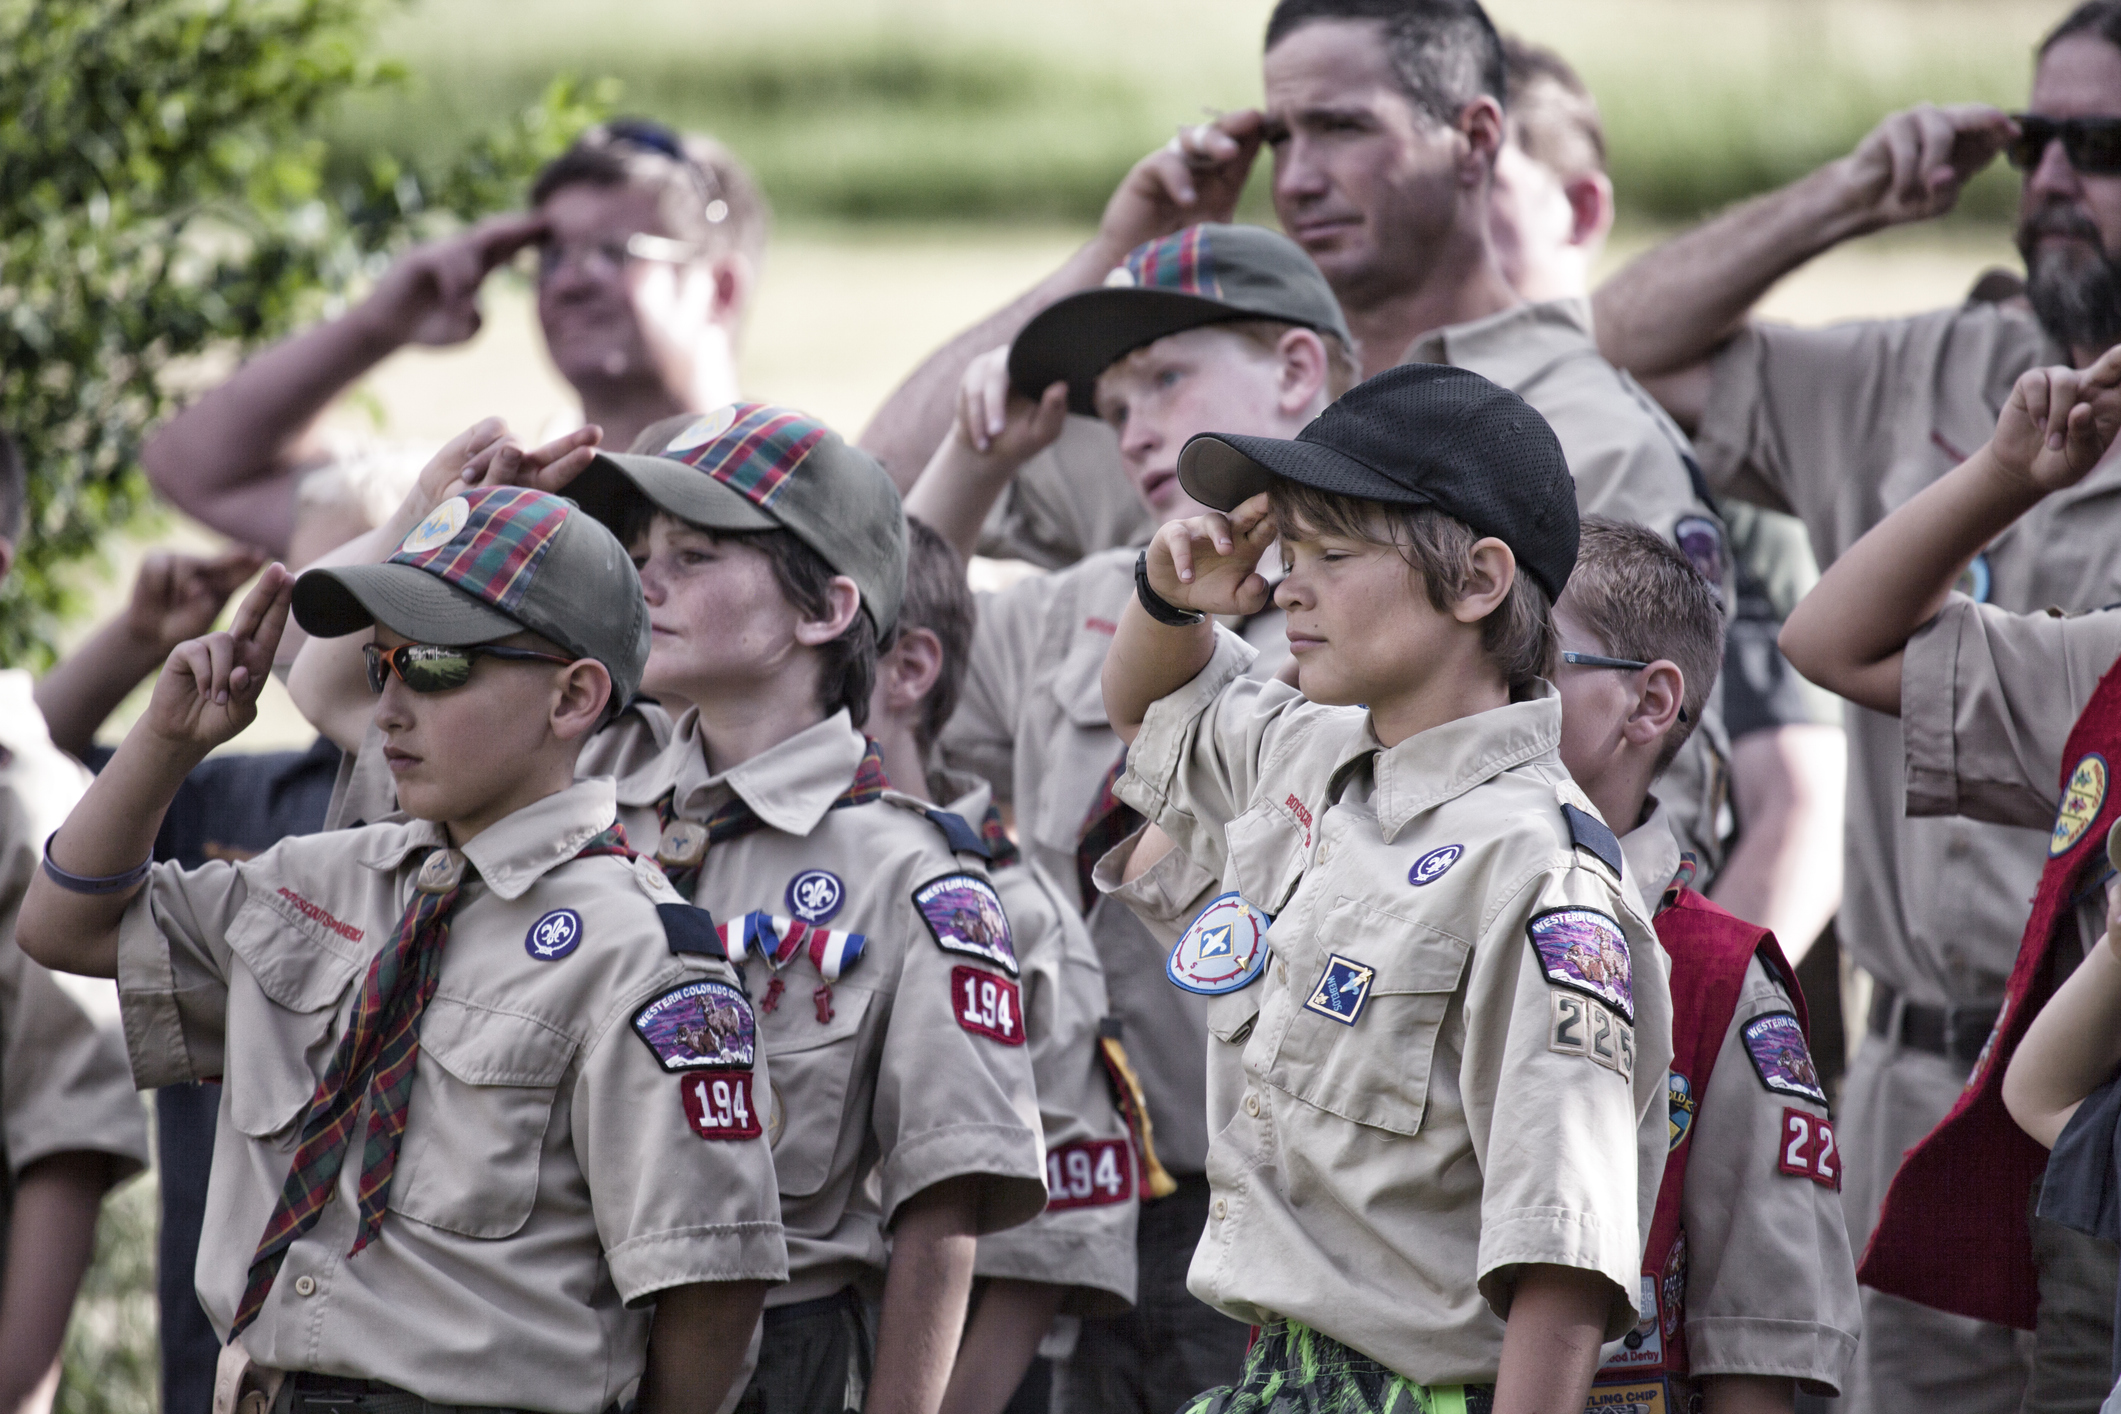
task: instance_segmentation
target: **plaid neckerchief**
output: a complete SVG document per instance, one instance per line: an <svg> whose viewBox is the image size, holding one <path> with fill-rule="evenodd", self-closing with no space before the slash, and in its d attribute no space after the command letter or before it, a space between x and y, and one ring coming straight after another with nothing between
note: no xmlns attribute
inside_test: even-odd
<svg viewBox="0 0 2121 1414"><path fill-rule="evenodd" d="M1022 862L1018 847L1006 832L998 806L990 803L978 826L979 835L990 850L989 867L993 869L1007 868Z"/></svg>
<svg viewBox="0 0 2121 1414"><path fill-rule="evenodd" d="M877 801L888 786L879 742L865 736L865 750L851 784L828 808L834 810ZM705 821L708 848L756 832L766 826L741 796L734 794ZM676 866L657 860L677 892L687 900L693 897L705 856L687 866ZM654 802L660 829L666 830L680 818L674 805L674 787Z"/></svg>
<svg viewBox="0 0 2121 1414"><path fill-rule="evenodd" d="M1076 863L1082 910L1086 915L1099 896L1092 873L1099 858L1145 823L1140 813L1117 798L1113 789L1127 767L1125 748L1107 773L1084 819L1076 852Z"/></svg>
<svg viewBox="0 0 2121 1414"><path fill-rule="evenodd" d="M453 910L463 893L464 864L460 856L454 879L440 891L417 888L402 917L394 940L373 957L346 1029L316 1090L287 1179L250 1264L246 1290L231 1329L232 1338L258 1318L290 1247L315 1225L338 1178L363 1104L369 1114L359 1184L359 1221L349 1256L356 1255L379 1234L401 1141L407 1125L421 1019L435 991ZM614 824L588 842L575 856L631 855L622 826Z"/></svg>

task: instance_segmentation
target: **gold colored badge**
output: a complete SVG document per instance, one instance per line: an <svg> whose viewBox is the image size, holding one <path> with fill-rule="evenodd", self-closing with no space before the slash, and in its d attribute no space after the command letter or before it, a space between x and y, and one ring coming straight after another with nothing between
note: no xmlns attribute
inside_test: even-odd
<svg viewBox="0 0 2121 1414"><path fill-rule="evenodd" d="M2107 764L2099 754L2091 753L2081 759L2072 772L2053 828L2049 852L2051 857L2060 856L2078 843L2100 814L2108 788L2109 772Z"/></svg>

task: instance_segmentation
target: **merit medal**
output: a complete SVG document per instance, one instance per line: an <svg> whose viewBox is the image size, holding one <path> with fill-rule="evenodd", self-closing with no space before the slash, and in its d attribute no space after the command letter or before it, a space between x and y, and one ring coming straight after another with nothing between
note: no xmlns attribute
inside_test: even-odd
<svg viewBox="0 0 2121 1414"><path fill-rule="evenodd" d="M1237 892L1226 892L1209 902L1177 942L1167 962L1167 976L1179 988L1202 995L1219 995L1244 988L1260 975L1270 950L1264 938L1273 921L1270 916L1246 902Z"/></svg>

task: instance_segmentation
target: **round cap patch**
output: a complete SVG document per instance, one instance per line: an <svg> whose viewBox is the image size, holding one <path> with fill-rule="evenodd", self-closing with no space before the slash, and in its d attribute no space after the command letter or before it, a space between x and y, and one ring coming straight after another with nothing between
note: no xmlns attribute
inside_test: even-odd
<svg viewBox="0 0 2121 1414"><path fill-rule="evenodd" d="M1453 844L1430 851L1418 859L1410 871L1408 880L1411 885L1418 887L1435 882L1457 862L1464 852L1462 845Z"/></svg>
<svg viewBox="0 0 2121 1414"><path fill-rule="evenodd" d="M1167 976L1178 987L1197 994L1218 995L1238 990L1253 982L1262 971L1270 949L1264 939L1273 919L1244 900L1237 892L1227 892L1210 901L1174 946L1167 963Z"/></svg>
<svg viewBox="0 0 2121 1414"><path fill-rule="evenodd" d="M2051 857L2060 856L2075 846L2097 818L2103 806L2109 779L2108 765L2100 754L2092 753L2082 758L2072 772L2053 828L2049 852Z"/></svg>
<svg viewBox="0 0 2121 1414"><path fill-rule="evenodd" d="M729 430L737 420L738 408L733 404L700 417L671 440L664 448L664 454L679 453L692 450L705 445Z"/></svg>
<svg viewBox="0 0 2121 1414"><path fill-rule="evenodd" d="M807 869L795 875L786 888L785 903L790 913L810 924L821 925L830 921L841 908L844 896L843 884L837 875L823 869Z"/></svg>
<svg viewBox="0 0 2121 1414"><path fill-rule="evenodd" d="M532 958L543 961L555 961L570 955L578 947L583 935L581 918L575 910L560 908L547 913L532 925L525 938L525 950Z"/></svg>
<svg viewBox="0 0 2121 1414"><path fill-rule="evenodd" d="M398 554L418 554L447 543L457 535L469 518L470 506L463 496L453 496L438 506L402 541Z"/></svg>

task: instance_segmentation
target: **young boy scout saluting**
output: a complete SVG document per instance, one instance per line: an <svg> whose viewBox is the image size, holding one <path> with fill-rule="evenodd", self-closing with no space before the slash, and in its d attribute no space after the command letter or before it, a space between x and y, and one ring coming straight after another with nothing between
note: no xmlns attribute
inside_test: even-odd
<svg viewBox="0 0 2121 1414"><path fill-rule="evenodd" d="M1804 1037L1802 996L1771 934L1722 910L1687 886L1690 872L1649 788L1699 721L1722 658L1723 612L1712 589L1681 553L1644 527L1585 516L1576 565L1553 613L1562 659L1553 676L1563 704L1560 758L1606 820L1638 823L1620 840L1629 883L1667 951L1672 976L1674 1053L1670 1077L1669 1150L1643 1265L1643 1321L1601 1369L1592 1404L1687 1410L1690 1380L1709 1414L1792 1409L1796 1388L1838 1395L1855 1352L1860 1323L1855 1273L1840 1207L1839 1147Z"/></svg>
<svg viewBox="0 0 2121 1414"><path fill-rule="evenodd" d="M1196 923L1172 954L1172 970L1243 1011L1245 1094L1208 1156L1214 1202L1189 1283L1205 1301L1262 1327L1239 1386L1202 1396L1196 1410L1345 1402L1351 1408L1581 1410L1603 1342L1636 1325L1641 1245L1659 1175L1637 1155L1644 1136L1662 1148L1670 1002L1652 934L1621 885L1618 845L1561 766L1559 700L1542 678L1554 649L1549 607L1576 559L1575 490L1552 430L1516 396L1458 368L1409 365L1357 386L1293 441L1207 434L1189 441L1178 468L1190 496L1225 511L1162 529L1146 553L1103 675L1110 722L1132 745L1118 792L1240 896L1223 913L1273 919L1271 954L1258 929ZM1302 691L1242 677L1250 651L1203 615L1257 612L1270 594L1254 565L1278 536L1287 573L1271 593L1284 610Z"/></svg>
<svg viewBox="0 0 2121 1414"><path fill-rule="evenodd" d="M24 948L50 966L118 979L135 1079L142 1087L221 1077L226 1085L197 1288L225 1340L223 1398L283 1411L492 1407L600 1414L638 1382L642 1409L714 1411L737 1374L765 1287L788 1270L771 1167L756 1115L770 1087L749 1004L707 921L626 847L609 782L573 780L580 743L637 684L649 642L636 576L610 532L555 496L496 486L446 499L383 564L290 576L272 566L228 631L182 644L163 668L147 712L51 843L20 918ZM248 724L292 602L308 633L337 636L374 626L367 667L405 817L352 832L292 838L247 862L186 870L146 862L163 811L189 768Z"/></svg>
<svg viewBox="0 0 2121 1414"><path fill-rule="evenodd" d="M742 403L703 418L670 419L647 430L633 455L602 456L567 489L590 512L621 528L639 566L654 638L643 688L679 715L662 754L619 780L620 813L685 893L716 914L750 977L775 1088L761 1097L789 1235L791 1281L769 1297L757 1370L740 1408L771 1414L868 1410L932 1414L943 1395L964 1320L977 1237L1032 1219L1047 1203L1039 1114L1026 1044L1020 962L976 832L915 798L888 791L878 746L863 736L879 645L894 633L906 576L905 524L897 493L880 466L813 419L785 408ZM598 747L623 760L655 726L635 715ZM872 1333L866 1300L882 1277L882 1313Z"/></svg>

